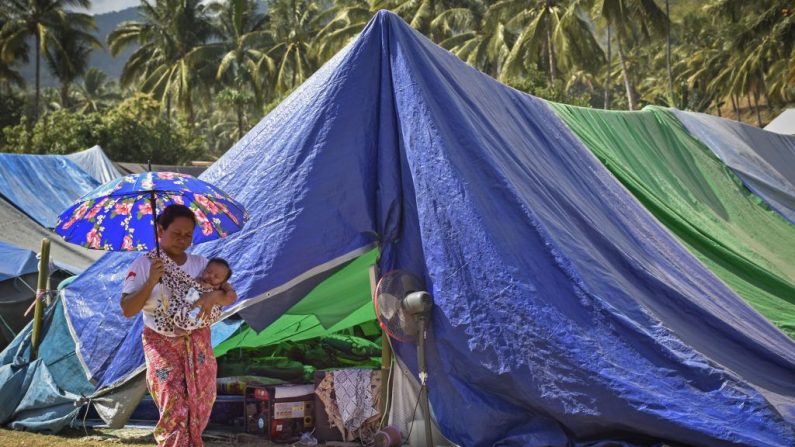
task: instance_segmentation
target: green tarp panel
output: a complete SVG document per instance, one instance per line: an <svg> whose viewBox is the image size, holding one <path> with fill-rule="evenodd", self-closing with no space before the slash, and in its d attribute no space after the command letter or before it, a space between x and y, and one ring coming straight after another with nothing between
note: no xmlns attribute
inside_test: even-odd
<svg viewBox="0 0 795 447"><path fill-rule="evenodd" d="M258 334L246 324L239 332L215 347L215 356L221 356L232 349L246 347L257 347L275 344L288 340L297 341L328 335L375 319L375 313L372 305L369 272L370 266L374 264L378 254L377 250L373 250L356 259L313 289L310 293L264 330Z"/></svg>
<svg viewBox="0 0 795 447"><path fill-rule="evenodd" d="M795 337L795 227L765 205L762 200L747 190L733 172L719 161L707 147L688 133L674 115L663 109L651 107L639 112L623 112L589 109L557 104L550 104L580 139L631 192L650 211L695 255L719 277L758 311L791 337Z"/></svg>

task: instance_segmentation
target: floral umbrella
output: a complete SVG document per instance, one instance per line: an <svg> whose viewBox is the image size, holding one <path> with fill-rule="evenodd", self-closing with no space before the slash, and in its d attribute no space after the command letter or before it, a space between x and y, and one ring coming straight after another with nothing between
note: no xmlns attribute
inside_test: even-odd
<svg viewBox="0 0 795 447"><path fill-rule="evenodd" d="M249 215L241 205L219 189L210 184L185 174L168 172L146 172L126 176L107 183L83 196L59 215L55 231L67 241L93 249L117 251L143 251L158 247L155 222L157 214L170 204L181 204L190 208L198 220L193 239L194 244L224 237L241 229Z"/></svg>

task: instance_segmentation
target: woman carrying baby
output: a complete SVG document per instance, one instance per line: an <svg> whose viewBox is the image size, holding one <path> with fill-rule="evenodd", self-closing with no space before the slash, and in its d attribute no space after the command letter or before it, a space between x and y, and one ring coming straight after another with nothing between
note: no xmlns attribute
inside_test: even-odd
<svg viewBox="0 0 795 447"><path fill-rule="evenodd" d="M206 258L186 252L192 242L196 220L192 210L182 205L168 205L158 217L157 222L161 252L159 258L153 251L133 261L124 283L121 305L124 316L132 317L142 311L144 326L142 337L147 370L146 377L150 393L160 412L160 418L154 430L154 436L159 446L203 446L201 435L208 422L216 394L216 362L212 349L209 326L220 314L220 306L231 304L237 299L234 289L226 282L217 290L195 281L204 270L208 262ZM185 307L200 308L199 323L191 325L184 324ZM186 295L202 293L194 302L186 302Z"/></svg>

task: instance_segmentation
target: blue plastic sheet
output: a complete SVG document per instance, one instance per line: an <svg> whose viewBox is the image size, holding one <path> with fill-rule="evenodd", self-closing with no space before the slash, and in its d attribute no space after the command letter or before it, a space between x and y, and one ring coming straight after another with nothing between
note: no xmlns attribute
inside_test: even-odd
<svg viewBox="0 0 795 447"><path fill-rule="evenodd" d="M672 110L688 131L710 148L719 159L733 170L746 186L750 190L760 197L771 207L795 225L795 135L783 135L738 122L705 114Z"/></svg>
<svg viewBox="0 0 795 447"><path fill-rule="evenodd" d="M100 146L96 145L89 149L74 153L68 154L65 156L74 162L87 173L102 184L109 182L122 175L107 157Z"/></svg>
<svg viewBox="0 0 795 447"><path fill-rule="evenodd" d="M436 301L428 338L429 390L434 414L445 436L462 446L562 445L631 437L694 445L794 445L795 344L744 303L681 246L600 164L543 102L495 82L428 41L394 15L382 11L361 34L261 122L203 176L242 202L253 215L247 228L225 240L199 245L195 251L231 259L244 318L259 329L300 298L300 291L375 242L381 246L381 271L404 268L424 277ZM102 259L69 288L67 307L88 371L103 383L112 383L139 366L140 321L125 319L117 312L120 283L133 256L112 254ZM399 344L398 355L416 368L416 347Z"/></svg>
<svg viewBox="0 0 795 447"><path fill-rule="evenodd" d="M68 329L61 301L57 300L44 314L42 329L42 339L36 360L31 361L31 345L30 341L32 324L28 324L8 347L0 353L0 403L0 425L7 425L15 429L38 431L57 432L69 424L77 414L80 408L74 404L83 396L92 394L94 387L85 377L83 370L76 356L74 343Z"/></svg>
<svg viewBox="0 0 795 447"><path fill-rule="evenodd" d="M0 241L0 281L1 281L37 271L37 264L36 253L29 250L17 247Z"/></svg>
<svg viewBox="0 0 795 447"><path fill-rule="evenodd" d="M80 168L72 161L64 156L56 155L33 155L0 153L0 195L44 227L54 228L58 214L84 194L99 186L99 182Z"/></svg>

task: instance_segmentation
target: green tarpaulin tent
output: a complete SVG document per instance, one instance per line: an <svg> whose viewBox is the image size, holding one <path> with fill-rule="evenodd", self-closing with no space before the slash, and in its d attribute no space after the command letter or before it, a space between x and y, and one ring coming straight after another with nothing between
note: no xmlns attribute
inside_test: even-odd
<svg viewBox="0 0 795 447"><path fill-rule="evenodd" d="M369 268L374 264L378 254L376 249L356 259L320 284L272 324L258 334L246 324L234 335L215 347L216 356L220 356L235 348L267 346L290 340L297 341L328 335L375 319L371 295Z"/></svg>
<svg viewBox="0 0 795 447"><path fill-rule="evenodd" d="M701 142L691 136L673 114L663 108L649 107L640 112L624 112L589 109L551 103L553 108L581 140L634 195L651 212L720 278L757 310L790 336L795 337L795 255L795 228L744 187L740 180Z"/></svg>

